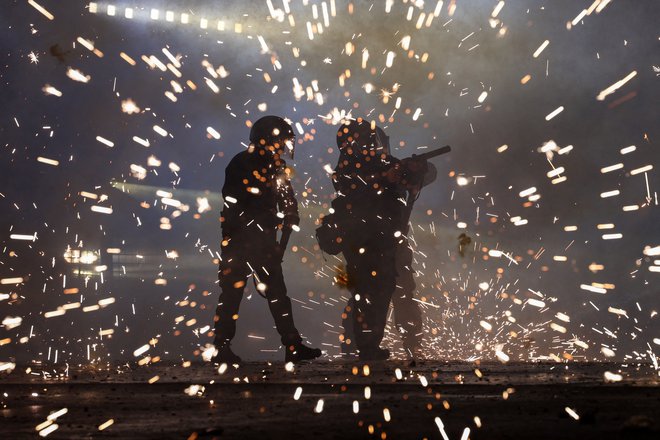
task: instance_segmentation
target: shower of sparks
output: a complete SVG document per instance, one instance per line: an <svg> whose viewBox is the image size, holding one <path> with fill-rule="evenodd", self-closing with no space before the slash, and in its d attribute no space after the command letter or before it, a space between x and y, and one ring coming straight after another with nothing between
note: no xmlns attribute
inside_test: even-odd
<svg viewBox="0 0 660 440"><path fill-rule="evenodd" d="M561 39L537 30L532 10L514 18L514 2L494 1L482 9L457 1L301 2L266 0L257 10L222 18L187 9L179 11L91 2L72 25L32 0L22 6L43 30L23 38L39 39L44 31L65 35L49 52L26 52L38 44L25 44L19 56L25 82L6 87L25 101L6 108L5 172L11 177L0 190L6 228L0 264L0 302L6 309L0 330L0 373L16 370L15 354L58 365L76 362L97 366L128 353L139 367L174 358L186 367L196 360L212 360L213 312L217 299L217 268L225 242L218 241L222 207L238 202L219 193L225 165L246 144L250 127L261 115L279 111L290 119L296 133L296 162L289 164L303 220L286 254L284 269L295 311L311 343L323 347L332 361L340 354L340 317L348 295L338 269L344 263L321 253L314 238L315 221L331 209L333 169L339 155L333 140L340 123L363 115L389 133L392 153L400 158L452 142L452 157L434 159L438 180L424 189L414 209L409 232L397 234L411 244L417 289L414 300L423 312L423 357L474 361L474 376L480 379L487 373L477 362L547 361L569 365L569 360L623 360L657 369L657 313L648 295L660 272L660 247L656 237L641 234L658 205L655 140L649 128L620 129L610 140L596 132L621 125L628 100L648 95L646 77L660 74L657 65L642 73L608 69L608 76L581 77L571 86L583 93L560 93L554 82L561 63L589 63L571 58L564 36L575 44L586 44L579 33L615 12L616 2L597 0L563 18ZM246 352L283 355L271 329L241 310ZM320 415L336 405L298 387L290 392L301 410ZM392 381L411 381L430 392L437 381L410 368L393 370ZM397 326L390 320L382 343L398 358L406 358ZM42 438L61 428L54 421L68 413L65 407L34 423ZM629 52L627 40L601 60L604 47L595 40L592 52L602 67ZM347 400L346 412L363 413L377 388L364 386L364 400ZM393 406L378 408L380 424L397 422L401 414ZM248 382L232 365L222 364L215 371L238 383ZM377 367L361 364L351 375L367 378L377 375ZM386 34L364 24L366 15L391 26ZM267 285L256 278L244 281L251 292L267 292ZM625 371L604 372L602 382L622 382ZM193 399L204 396L204 385L190 385L184 392ZM114 38L96 24L109 22L126 37ZM441 438L449 438L442 420L434 417ZM150 373L144 381L158 387L164 380ZM296 376L299 367L287 362L282 370ZM103 432L116 422L112 418L94 427ZM580 421L579 410L564 406L569 417ZM146 23L158 31L145 37L142 30ZM527 38L509 44L510 33ZM470 428L463 428L461 439L471 438ZM594 140L579 134L580 130L593 132ZM485 26L467 19L476 14ZM596 125L589 112L599 112Z"/></svg>

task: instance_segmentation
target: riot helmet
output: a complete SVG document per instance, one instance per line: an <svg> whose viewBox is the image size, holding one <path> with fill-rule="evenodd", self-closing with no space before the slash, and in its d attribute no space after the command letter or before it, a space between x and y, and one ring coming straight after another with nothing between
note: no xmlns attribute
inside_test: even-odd
<svg viewBox="0 0 660 440"><path fill-rule="evenodd" d="M345 150L349 147L360 147L368 149L379 149L380 147L375 124L370 123L362 118L358 118L355 120L349 120L340 127L337 133L337 144L341 151Z"/></svg>
<svg viewBox="0 0 660 440"><path fill-rule="evenodd" d="M274 152L288 152L292 159L294 155L295 139L295 134L290 124L282 118L274 115L269 115L259 119L252 125L249 138L251 143L257 148L265 149Z"/></svg>

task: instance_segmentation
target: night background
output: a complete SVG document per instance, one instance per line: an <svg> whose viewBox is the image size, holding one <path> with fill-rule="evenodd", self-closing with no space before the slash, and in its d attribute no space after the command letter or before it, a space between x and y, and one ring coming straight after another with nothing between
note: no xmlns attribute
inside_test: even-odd
<svg viewBox="0 0 660 440"><path fill-rule="evenodd" d="M373 119L389 134L397 158L451 144L452 152L434 160L439 178L422 192L412 218L418 291L424 314L424 353L428 358L467 360L611 360L655 363L660 339L658 309L660 250L658 199L658 117L660 61L658 25L660 14L657 1L442 1L416 1L156 1L105 3L40 1L36 3L3 0L0 10L0 148L0 243L0 365L35 361L75 364L94 364L151 359L200 361L203 348L212 341L213 314L218 299L217 263L220 247L221 189L228 160L248 145L249 124L270 113L291 119L297 136L294 185L301 208L301 231L294 234L283 266L296 323L308 343L321 347L330 358L339 354L340 315L349 294L332 279L343 260L321 253L313 235L318 217L327 211L334 192L326 167L334 168L338 155L334 134L343 116ZM234 347L245 359L281 360L280 342L264 300L253 289L244 296ZM390 326L385 343L402 357L400 338ZM473 239L463 257L457 251L461 232Z"/></svg>

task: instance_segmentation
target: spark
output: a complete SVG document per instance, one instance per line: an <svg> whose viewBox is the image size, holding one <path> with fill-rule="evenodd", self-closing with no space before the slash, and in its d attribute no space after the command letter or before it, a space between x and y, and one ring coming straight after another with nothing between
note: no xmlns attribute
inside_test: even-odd
<svg viewBox="0 0 660 440"><path fill-rule="evenodd" d="M122 112L130 115L139 113L141 110L134 101L130 99L125 99L127 100L122 100L121 105Z"/></svg>
<svg viewBox="0 0 660 440"><path fill-rule="evenodd" d="M572 409L569 407L565 407L565 411L576 421L580 419L579 415Z"/></svg>
<svg viewBox="0 0 660 440"><path fill-rule="evenodd" d="M47 18L50 20L54 20L54 15L50 13L50 12L33 0L28 0L28 3Z"/></svg>
<svg viewBox="0 0 660 440"><path fill-rule="evenodd" d="M633 71L622 79L618 81L612 85L603 90L597 95L596 99L599 101L603 101L606 97L615 92L633 78L637 75L637 71Z"/></svg>
<svg viewBox="0 0 660 440"><path fill-rule="evenodd" d="M564 106L560 106L545 117L546 122L547 121L549 121L552 119L564 110Z"/></svg>
<svg viewBox="0 0 660 440"><path fill-rule="evenodd" d="M533 54L533 58L538 58L538 57L549 44L550 43L549 40L545 40L536 50Z"/></svg>
<svg viewBox="0 0 660 440"><path fill-rule="evenodd" d="M110 419L98 426L98 430L101 431L102 431L114 424L114 419Z"/></svg>
<svg viewBox="0 0 660 440"><path fill-rule="evenodd" d="M80 70L75 69L71 68L68 68L67 72L67 76L71 79L78 82L87 83L91 80L91 76L83 74Z"/></svg>

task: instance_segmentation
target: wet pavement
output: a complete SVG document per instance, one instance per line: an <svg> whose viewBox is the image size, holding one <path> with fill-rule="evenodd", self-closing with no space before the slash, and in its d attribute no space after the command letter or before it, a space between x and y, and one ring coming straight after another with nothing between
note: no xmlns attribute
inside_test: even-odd
<svg viewBox="0 0 660 440"><path fill-rule="evenodd" d="M224 366L221 374L209 364L166 365L162 363L144 366L126 364L111 367L57 368L42 366L19 366L10 374L0 375L0 438L32 438L45 435L49 438L86 439L90 438L269 439L311 438L316 439L462 439L561 439L660 438L660 392L658 373L652 365L604 363L480 363L423 361L413 365L403 361L376 362L367 366L356 360L339 360L295 366L292 370L282 363L254 362L238 367Z"/></svg>

